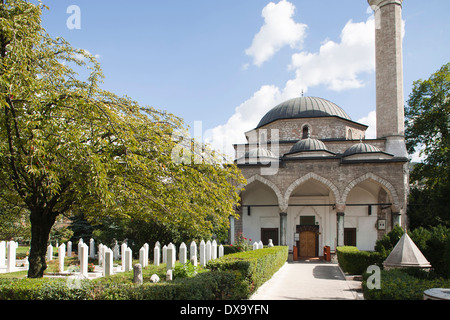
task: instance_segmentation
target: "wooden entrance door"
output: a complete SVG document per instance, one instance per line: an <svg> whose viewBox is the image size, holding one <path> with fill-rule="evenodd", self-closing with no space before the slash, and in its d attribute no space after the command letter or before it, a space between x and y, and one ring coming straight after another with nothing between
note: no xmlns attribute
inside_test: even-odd
<svg viewBox="0 0 450 320"><path fill-rule="evenodd" d="M299 238L300 251L299 255L302 257L314 257L316 254L316 233L312 231L304 231L300 233Z"/></svg>

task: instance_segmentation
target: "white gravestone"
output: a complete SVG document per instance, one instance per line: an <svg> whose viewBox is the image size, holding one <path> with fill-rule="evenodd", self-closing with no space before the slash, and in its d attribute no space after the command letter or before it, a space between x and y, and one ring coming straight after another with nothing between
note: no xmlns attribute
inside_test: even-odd
<svg viewBox="0 0 450 320"><path fill-rule="evenodd" d="M216 240L213 240L211 246L211 258L212 260L217 259L217 244Z"/></svg>
<svg viewBox="0 0 450 320"><path fill-rule="evenodd" d="M50 244L47 248L47 257L46 257L48 261L51 261L53 258L53 246Z"/></svg>
<svg viewBox="0 0 450 320"><path fill-rule="evenodd" d="M206 243L206 263L211 260L211 242L209 239Z"/></svg>
<svg viewBox="0 0 450 320"><path fill-rule="evenodd" d="M223 256L224 254L224 248L222 244L219 246L218 254L219 258Z"/></svg>
<svg viewBox="0 0 450 320"><path fill-rule="evenodd" d="M195 256L196 261L197 259L197 245L195 241L192 241L190 245L190 258L191 264Z"/></svg>
<svg viewBox="0 0 450 320"><path fill-rule="evenodd" d="M174 250L174 245L171 243L170 243L167 248L167 261L166 270L171 270L175 267Z"/></svg>
<svg viewBox="0 0 450 320"><path fill-rule="evenodd" d="M0 244L0 267L6 267L6 243L5 241L1 241Z"/></svg>
<svg viewBox="0 0 450 320"><path fill-rule="evenodd" d="M127 245L124 241L121 246L121 253L122 271L125 271L125 259L127 247Z"/></svg>
<svg viewBox="0 0 450 320"><path fill-rule="evenodd" d="M67 257L71 257L72 255L72 243L73 242L69 241L67 243Z"/></svg>
<svg viewBox="0 0 450 320"><path fill-rule="evenodd" d="M79 254L80 258L80 272L81 276L87 278L88 276L88 251L89 249L87 245L83 243L82 243L80 247L80 250L81 254Z"/></svg>
<svg viewBox="0 0 450 320"><path fill-rule="evenodd" d="M58 253L59 271L60 273L64 272L64 261L66 248L65 244L61 244L58 248Z"/></svg>
<svg viewBox="0 0 450 320"><path fill-rule="evenodd" d="M144 268L148 266L149 254L149 247L148 243L145 243L143 246L145 250L144 255L144 265L143 263L142 268Z"/></svg>
<svg viewBox="0 0 450 320"><path fill-rule="evenodd" d="M155 246L154 251L154 264L155 266L159 266L160 264L160 248L159 246Z"/></svg>
<svg viewBox="0 0 450 320"><path fill-rule="evenodd" d="M131 248L127 248L125 252L125 272L133 270L132 269L132 252Z"/></svg>
<svg viewBox="0 0 450 320"><path fill-rule="evenodd" d="M144 247L141 247L139 251L139 263L141 266L141 267L145 266L145 253L146 251Z"/></svg>
<svg viewBox="0 0 450 320"><path fill-rule="evenodd" d="M182 264L186 264L187 260L187 248L184 242L180 245L179 252L179 262Z"/></svg>
<svg viewBox="0 0 450 320"><path fill-rule="evenodd" d="M95 240L91 238L90 240L89 251L89 257L93 259L95 258Z"/></svg>
<svg viewBox="0 0 450 320"><path fill-rule="evenodd" d="M204 241L203 239L200 243L200 266L204 267L205 265L206 267L206 246Z"/></svg>
<svg viewBox="0 0 450 320"><path fill-rule="evenodd" d="M11 272L15 271L16 267L16 250L17 246L16 242L12 241L9 241L7 245L7 251L8 249L7 258L7 272Z"/></svg>
<svg viewBox="0 0 450 320"><path fill-rule="evenodd" d="M109 248L105 247L103 249L104 256L103 261L103 276L109 276L113 274L113 252ZM100 251L99 254L100 256Z"/></svg>
<svg viewBox="0 0 450 320"><path fill-rule="evenodd" d="M165 263L167 263L167 247L165 244L162 249L162 261L163 265Z"/></svg>

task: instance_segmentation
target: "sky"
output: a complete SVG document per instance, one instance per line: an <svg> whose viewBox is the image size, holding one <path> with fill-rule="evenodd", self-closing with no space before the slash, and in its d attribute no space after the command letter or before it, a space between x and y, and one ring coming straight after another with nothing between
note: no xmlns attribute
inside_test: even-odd
<svg viewBox="0 0 450 320"><path fill-rule="evenodd" d="M254 129L264 114L281 102L302 95L319 97L332 101L345 110L353 120L368 125L367 138L375 138L375 83L374 22L373 13L366 0L274 0L146 0L42 0L50 9L44 11L42 18L44 27L51 37L61 36L76 48L83 49L96 56L102 67L105 77L102 87L120 96L127 95L140 104L167 111L183 119L193 136L211 144L213 148L228 154L232 153L232 144L245 142L244 132ZM428 78L444 64L450 62L450 18L450 0L403 0L404 37L403 41L404 65L404 91L406 104L414 81Z"/></svg>

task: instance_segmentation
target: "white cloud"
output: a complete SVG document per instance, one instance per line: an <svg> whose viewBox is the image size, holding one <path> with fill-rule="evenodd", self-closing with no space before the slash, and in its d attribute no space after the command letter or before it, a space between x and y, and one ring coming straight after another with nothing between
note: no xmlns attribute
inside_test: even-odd
<svg viewBox="0 0 450 320"><path fill-rule="evenodd" d="M376 139L376 111L372 111L366 116L356 121L359 123L361 123L369 126L366 132L365 138L368 139Z"/></svg>
<svg viewBox="0 0 450 320"><path fill-rule="evenodd" d="M284 46L288 45L292 48L300 49L305 36L307 27L305 24L297 23L292 18L295 12L295 6L291 3L285 0L281 0L278 4L271 2L262 10L262 16L265 22L258 33L256 34L250 47L245 51L247 55L253 57L255 65L260 66L269 59Z"/></svg>
<svg viewBox="0 0 450 320"><path fill-rule="evenodd" d="M246 142L245 134L244 133L253 129L268 110L269 110L275 105L281 102L283 99L278 87L270 85L263 86L249 99L236 108L234 113L225 124L216 127L205 132L204 137L204 141L209 144L210 144L213 149L219 150L232 158L234 154L233 144L242 143Z"/></svg>
<svg viewBox="0 0 450 320"><path fill-rule="evenodd" d="M371 16L366 22L353 23L350 19L342 30L339 43L329 40L325 41L318 52L312 53L303 51L293 54L289 68L291 70L295 70L295 78L288 80L283 89L273 85L264 85L249 99L236 108L234 113L225 124L217 126L206 133L207 141L216 149L221 150L232 157L233 153L232 144L245 142L244 132L254 129L265 113L279 103L293 97L297 97L302 90L306 93L309 87L325 85L331 90L338 91L359 88L365 85L359 76L364 73L375 72L375 31L374 20ZM271 50L261 52L257 51L259 38L266 37L270 48L275 48L274 42L265 28L269 28L272 22L266 18L266 23L256 37L252 46L255 63L262 63L271 57L267 52ZM371 112L366 118L360 119L369 127L366 138L375 137L376 121L375 112ZM295 25L302 25L292 21L292 13L296 7L286 1L282 1L276 5L271 3L264 9L270 11L273 7L282 5L290 8L291 11L283 13L289 17L291 27ZM289 43L285 39L283 43ZM306 26L303 26L303 33Z"/></svg>
<svg viewBox="0 0 450 320"><path fill-rule="evenodd" d="M375 53L374 42L375 44L374 20L371 18L365 22L355 23L350 20L345 26L341 33L341 42L339 43L329 40L324 43L320 48L319 52L315 53L302 52L294 54L289 68L296 70L296 78L288 82L287 87L295 87L295 92L300 87L306 87L324 84L331 90L338 91L363 87L364 83L357 76L362 73L373 72L375 69Z"/></svg>

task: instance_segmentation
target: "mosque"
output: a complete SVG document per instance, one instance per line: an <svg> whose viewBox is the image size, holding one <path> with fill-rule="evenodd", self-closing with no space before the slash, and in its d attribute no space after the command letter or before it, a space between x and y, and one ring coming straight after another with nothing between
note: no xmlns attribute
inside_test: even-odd
<svg viewBox="0 0 450 320"><path fill-rule="evenodd" d="M407 222L406 213L409 178L409 162L404 139L404 113L401 21L402 0L368 0L375 12L376 26L376 83L377 139L365 139L367 126L354 121L340 106L323 98L304 96L291 99L274 107L262 118L256 128L246 133L247 143L235 145L236 162L247 181L241 194L241 202L238 208L239 219L231 218L230 241L234 242L239 235L268 244L270 238L275 245L287 245L291 254L299 258L324 256L324 246L334 252L337 246L349 245L356 246L361 250L373 250L376 241L398 224L405 228Z"/></svg>

